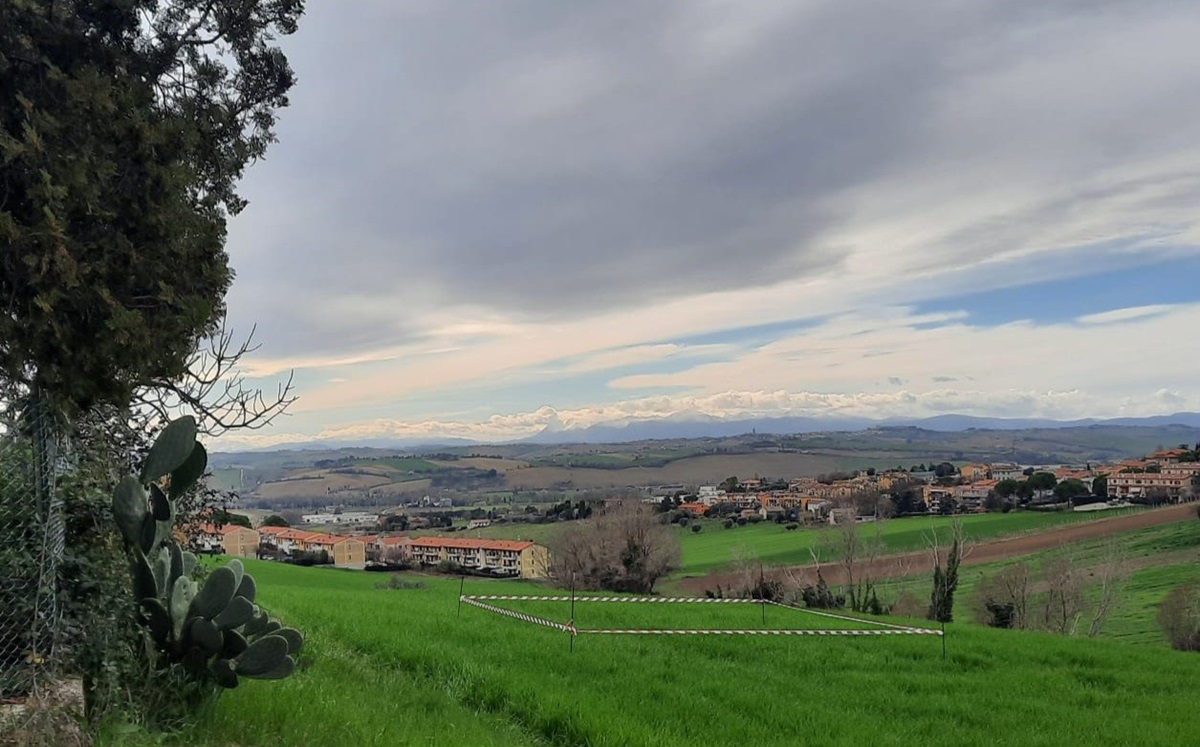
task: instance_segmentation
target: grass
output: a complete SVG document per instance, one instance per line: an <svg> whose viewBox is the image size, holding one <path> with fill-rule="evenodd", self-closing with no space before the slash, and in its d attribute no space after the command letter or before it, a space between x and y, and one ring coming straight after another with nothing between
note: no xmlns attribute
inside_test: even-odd
<svg viewBox="0 0 1200 747"><path fill-rule="evenodd" d="M566 634L457 604L458 580L423 576L424 589L375 589L376 574L250 562L259 583L261 601L308 634L305 670L283 682L248 682L223 696L209 715L174 741L191 745L319 745L450 744L663 745L787 745L810 743L837 745L947 745L1178 744L1182 735L1200 732L1200 713L1192 705L1196 657L1166 649L950 624L945 661L938 638L922 636L851 637L581 636L570 653ZM723 611L700 605L593 605L580 615L653 616L686 627L715 615L756 615L756 606L730 605ZM539 589L525 583L469 580L468 593L518 593ZM792 611L768 609L769 621Z"/></svg>
<svg viewBox="0 0 1200 747"><path fill-rule="evenodd" d="M752 558L766 565L807 564L812 560L808 549L821 543L831 532L828 527L787 530L781 525L766 522L725 529L720 520L701 520L703 531L696 533L689 527L678 529L678 535L682 550L682 566L677 575L688 576L700 575L732 564L739 557ZM1118 516L1116 510L1090 513L1056 512L1021 512L984 514L960 516L971 538L977 540L990 539L1075 522ZM918 549L925 546L925 537L932 531L947 532L953 517L932 516L893 519L878 524L880 536L888 551ZM544 544L551 542L566 525L561 523L541 524L495 524L460 536L530 540ZM861 528L864 538L873 538L876 525L864 524Z"/></svg>
<svg viewBox="0 0 1200 747"><path fill-rule="evenodd" d="M1115 543L1132 570L1099 636L1103 638L1129 643L1165 646L1166 640L1156 622L1158 605L1172 588L1186 582L1200 579L1200 521L1183 521L1177 523L1143 528L1071 544L1065 548L1040 552L1004 561L965 567L961 571L957 597L961 616L968 618L977 586L984 576L991 576L1006 566L1021 561L1034 566L1062 552L1069 552L1073 563L1081 569L1093 569L1107 561L1110 542ZM914 579L923 590L926 578Z"/></svg>
<svg viewBox="0 0 1200 747"><path fill-rule="evenodd" d="M411 472L416 473L432 473L443 472L450 468L419 457L386 457L374 459L362 459L356 460L356 465L367 466L384 466L405 473Z"/></svg>
<svg viewBox="0 0 1200 747"><path fill-rule="evenodd" d="M831 528L786 530L784 526L766 522L725 529L717 520L705 520L700 534L686 529L681 530L682 570L683 575L698 575L728 565L740 556L760 561L766 565L805 564L811 562L810 548L817 546L831 533ZM1028 512L994 513L960 516L968 534L975 541L1116 515L1113 511L1090 513L1058 512ZM860 527L863 538L875 538L875 529L888 552L917 549L925 547L925 539L932 531L947 532L954 517L928 516L887 520L876 525L865 524Z"/></svg>

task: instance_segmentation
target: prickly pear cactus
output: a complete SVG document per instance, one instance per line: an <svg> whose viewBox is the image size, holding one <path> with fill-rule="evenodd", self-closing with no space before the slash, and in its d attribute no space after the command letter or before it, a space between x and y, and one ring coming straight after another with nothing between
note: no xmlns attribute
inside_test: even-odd
<svg viewBox="0 0 1200 747"><path fill-rule="evenodd" d="M302 645L304 637L295 629L284 627L255 604L256 584L237 558L212 571L201 586L189 576L196 563L195 555L181 548L170 532L175 520L174 502L202 476L207 465L207 452L196 440L196 421L189 416L172 421L159 435L148 454L140 476L128 475L119 482L113 492L113 516L128 548L133 589L141 610L142 620L163 661L225 688L237 687L240 678L281 679L295 671L295 655Z"/></svg>

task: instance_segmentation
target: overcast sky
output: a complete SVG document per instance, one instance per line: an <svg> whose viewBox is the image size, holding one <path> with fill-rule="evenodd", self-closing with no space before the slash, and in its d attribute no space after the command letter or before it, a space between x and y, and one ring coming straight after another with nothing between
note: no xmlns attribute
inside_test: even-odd
<svg viewBox="0 0 1200 747"><path fill-rule="evenodd" d="M251 205L231 224L229 251L238 276L229 297L230 322L243 331L256 322L262 348L246 363L254 383L268 387L294 368L300 398L287 418L250 438L224 439L225 446L336 437L447 435L500 439L525 436L551 424L570 426L687 412L715 415L975 415L1074 417L1159 414L1200 409L1200 210L1200 4L1190 0L907 2L443 2L312 0L299 32L283 42L300 80L278 127L279 141L242 183Z"/></svg>

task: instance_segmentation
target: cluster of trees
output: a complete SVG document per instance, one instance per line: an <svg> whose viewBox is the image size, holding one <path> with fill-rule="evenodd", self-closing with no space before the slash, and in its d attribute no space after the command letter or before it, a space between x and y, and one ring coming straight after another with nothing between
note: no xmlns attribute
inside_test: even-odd
<svg viewBox="0 0 1200 747"><path fill-rule="evenodd" d="M1078 503L1099 501L1107 499L1107 479L1101 476L1094 479L1091 486L1076 478L1070 478L1060 481L1051 472L1039 471L1027 475L1024 480L1008 479L1000 480L993 489L996 498L986 504L989 509L1002 508L1005 504L1055 501L1054 502Z"/></svg>
<svg viewBox="0 0 1200 747"><path fill-rule="evenodd" d="M197 702L197 686L148 662L139 613L128 591L128 568L108 510L113 482L145 458L150 439L174 411L189 410L210 436L232 428L260 428L291 403L289 381L274 399L243 383L236 364L251 342L238 343L224 330L225 295L233 276L224 247L227 220L246 205L235 188L246 167L264 154L295 78L276 40L296 30L303 0L66 2L0 2L0 299L0 399L5 409L55 412L42 426L71 441L73 465L60 483L68 548L61 561L62 657L84 677L85 712L93 726L112 708L133 721L152 724L180 717ZM180 527L202 518L239 521L210 511L225 498L199 487L179 500Z"/></svg>
<svg viewBox="0 0 1200 747"><path fill-rule="evenodd" d="M1098 634L1122 595L1129 573L1125 557L1118 544L1114 541L1107 545L1098 565L1086 568L1069 552L1060 553L1035 564L1022 560L980 580L975 592L974 611L976 620L994 627L1045 630L1069 636L1082 632L1090 637Z"/></svg>
<svg viewBox="0 0 1200 747"><path fill-rule="evenodd" d="M673 529L662 521L652 506L630 501L611 501L596 512L587 526L573 526L560 533L551 544L552 555L551 575L562 585L573 584L581 588L644 593L651 593L659 579L679 567L680 548L678 539Z"/></svg>

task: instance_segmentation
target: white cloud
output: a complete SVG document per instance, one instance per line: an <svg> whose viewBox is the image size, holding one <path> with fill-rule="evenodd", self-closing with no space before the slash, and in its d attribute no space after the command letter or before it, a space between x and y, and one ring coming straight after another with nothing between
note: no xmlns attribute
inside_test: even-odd
<svg viewBox="0 0 1200 747"><path fill-rule="evenodd" d="M539 427L680 412L886 411L1101 415L1193 407L1195 303L1111 309L1060 323L978 326L962 313L917 315L909 307L931 299L990 292L1200 254L1200 101L1193 40L1200 35L1200 6L1189 2L1076 4L877 4L868 10L832 2L793 3L563 6L549 17L497 4L483 17L433 2L418 13L386 2L364 3L352 13L315 8L295 59L302 81L281 125L282 142L250 176L251 208L232 224L231 254L240 275L229 300L233 318L260 317L267 355L246 360L247 375L268 378L292 368L315 371L294 410L295 436L330 432L330 424L362 416L369 432L523 433ZM427 64L405 68L404 95L380 99L376 93L399 66L346 58L349 69L330 69L321 55L397 32L403 40L376 48L405 50ZM686 345L677 341L750 326L824 320L753 349L743 344ZM541 401L564 406L560 382L635 364L649 371L569 396L572 408L538 410ZM501 387L525 390L522 401L493 407L487 392ZM471 423L429 413L492 411L511 413ZM356 106L375 112L342 126ZM626 30L620 50L611 45L611 29ZM671 397L642 396L662 387Z"/></svg>
<svg viewBox="0 0 1200 747"><path fill-rule="evenodd" d="M1157 304L1123 308L1085 315L1078 317L1077 321L1084 324L1108 324L1126 322L1166 313L1175 309L1177 305Z"/></svg>

